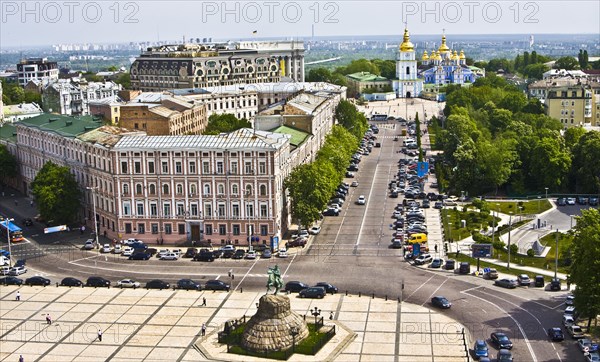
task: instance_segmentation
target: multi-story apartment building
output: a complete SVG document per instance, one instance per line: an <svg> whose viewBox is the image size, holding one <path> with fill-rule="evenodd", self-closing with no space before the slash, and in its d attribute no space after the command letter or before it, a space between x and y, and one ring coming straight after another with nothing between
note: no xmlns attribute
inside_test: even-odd
<svg viewBox="0 0 600 362"><path fill-rule="evenodd" d="M134 61L130 69L132 89L147 91L157 91L184 88L201 88L244 83L278 82L282 77L290 78L295 81L304 81L304 46L302 42L294 41L282 41L280 42L239 42L165 45L149 48Z"/></svg>
<svg viewBox="0 0 600 362"><path fill-rule="evenodd" d="M113 101L117 100L118 93L123 87L113 82L89 82L79 79L70 79L68 80L62 80L48 84L44 88L42 92L42 102L44 111L51 113L56 113L66 115L90 115L89 102L104 100L109 101Z"/></svg>
<svg viewBox="0 0 600 362"><path fill-rule="evenodd" d="M243 84L234 86L210 87L199 89L179 89L171 90L169 93L190 99L196 101L204 103L206 106L207 118L214 114L233 114L236 118L245 119L252 121L257 112L258 100L256 91L250 89L246 89Z"/></svg>
<svg viewBox="0 0 600 362"><path fill-rule="evenodd" d="M59 71L57 62L50 61L46 58L28 58L20 61L17 65L17 76L19 85L23 87L31 80L48 81L54 81L59 79Z"/></svg>
<svg viewBox="0 0 600 362"><path fill-rule="evenodd" d="M279 235L285 227L284 216L283 181L290 171L289 154L289 136L246 129L241 129L230 134L213 136L135 137L124 137L113 147L117 167L114 180L118 193L115 200L118 206L119 232L123 237L137 237L143 239L161 239L167 242L186 240L203 240L218 244L247 244L248 236L253 234L254 239L266 244L271 236Z"/></svg>
<svg viewBox="0 0 600 362"><path fill-rule="evenodd" d="M538 98L544 104L547 115L557 119L562 123L565 128L585 125L600 126L600 115L597 111L600 104L600 83L597 79L589 78L551 78L535 82L529 85L529 96Z"/></svg>

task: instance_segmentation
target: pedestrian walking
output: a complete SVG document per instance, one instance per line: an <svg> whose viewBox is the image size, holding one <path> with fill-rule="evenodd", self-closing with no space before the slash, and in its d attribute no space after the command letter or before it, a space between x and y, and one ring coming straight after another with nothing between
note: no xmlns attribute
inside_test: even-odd
<svg viewBox="0 0 600 362"><path fill-rule="evenodd" d="M100 328L98 331L98 339L101 343L102 341L102 331Z"/></svg>
<svg viewBox="0 0 600 362"><path fill-rule="evenodd" d="M330 314L329 319L332 320L333 320L333 311L331 311Z"/></svg>
<svg viewBox="0 0 600 362"><path fill-rule="evenodd" d="M24 362L24 359L22 355L20 355L19 360L19 362Z"/></svg>
<svg viewBox="0 0 600 362"><path fill-rule="evenodd" d="M206 334L206 325L207 324L203 323L201 329L202 336L205 336Z"/></svg>
<svg viewBox="0 0 600 362"><path fill-rule="evenodd" d="M52 324L52 320L50 315L48 313L46 316L46 321L48 325L51 325Z"/></svg>
<svg viewBox="0 0 600 362"><path fill-rule="evenodd" d="M30 201L30 206L33 207L33 200Z"/></svg>
<svg viewBox="0 0 600 362"><path fill-rule="evenodd" d="M202 306L207 306L206 298L204 296L203 299Z"/></svg>
<svg viewBox="0 0 600 362"><path fill-rule="evenodd" d="M19 291L17 291L16 296L16 301L20 301L21 297L21 295Z"/></svg>
<svg viewBox="0 0 600 362"><path fill-rule="evenodd" d="M436 243L434 247L436 254L438 251L438 246Z"/></svg>

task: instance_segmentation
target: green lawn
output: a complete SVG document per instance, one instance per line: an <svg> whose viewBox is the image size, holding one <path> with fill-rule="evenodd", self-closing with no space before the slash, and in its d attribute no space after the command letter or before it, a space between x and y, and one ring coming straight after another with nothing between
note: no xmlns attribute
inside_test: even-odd
<svg viewBox="0 0 600 362"><path fill-rule="evenodd" d="M486 216L477 211L471 210L464 212L462 211L462 207L459 206L451 209L442 209L442 221L446 237L455 240L461 240L470 236L471 234L471 230L480 230L489 227L492 223L493 218L490 214ZM466 228L461 227L461 220L466 220ZM501 220L495 217L495 223Z"/></svg>
<svg viewBox="0 0 600 362"><path fill-rule="evenodd" d="M551 204L548 200L544 199L539 200L519 201L496 201L492 200L487 202L491 211L499 211L508 215L511 211L513 215L526 214L537 214L545 211L551 208Z"/></svg>

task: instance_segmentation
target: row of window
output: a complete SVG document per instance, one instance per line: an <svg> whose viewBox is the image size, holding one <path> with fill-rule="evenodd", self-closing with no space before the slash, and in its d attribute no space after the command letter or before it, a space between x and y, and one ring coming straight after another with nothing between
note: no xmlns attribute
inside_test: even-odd
<svg viewBox="0 0 600 362"><path fill-rule="evenodd" d="M231 225L231 230L227 231L227 224L219 224L215 226L211 224L204 224L204 234L209 236L212 235L227 235L230 231L232 235L237 236L241 235L241 224L235 224ZM150 223L150 227L149 231L153 234L159 234L161 231L168 235L173 234L173 224L169 223L163 223L163 230L159 230L159 223ZM134 224L130 223L125 223L125 233L128 234L135 232L139 234L144 234L147 232L146 223L138 223L134 226L137 228L133 230ZM266 223L259 225L259 232L261 236L265 236L269 235L269 227ZM177 233L181 235L186 235L186 230L185 223L177 223ZM245 234L249 235L253 231L247 230Z"/></svg>
<svg viewBox="0 0 600 362"><path fill-rule="evenodd" d="M216 188L218 195L225 195L226 186L222 183L218 183ZM239 185L236 182L231 185L231 195L240 195ZM147 186L149 195L157 195L157 188L155 184L152 183ZM259 196L267 196L267 184L259 184ZM189 186L189 195L198 195L197 184L191 183ZM135 185L135 193L138 195L142 195L145 188L140 182ZM203 185L203 195L212 195L210 182ZM179 183L175 187L175 193L178 195L184 195L183 191L184 185ZM170 187L168 183L162 184L162 195L169 195ZM123 195L129 195L130 191L130 187L128 183L123 183L122 190ZM249 195L253 195L253 188L251 184L245 184L245 194Z"/></svg>
<svg viewBox="0 0 600 362"><path fill-rule="evenodd" d="M225 161L215 161L213 168L210 161L202 161L202 174L206 175L215 174L225 174ZM144 173L149 174L155 174L156 170L155 161L148 161L146 170L143 173L141 161L133 161L133 168L132 170L134 174L140 174ZM197 166L196 161L187 161L187 174L197 175ZM183 174L184 169L183 168L184 164L183 161L174 161L174 174ZM231 161L229 165L229 170L226 171L230 174L238 174L238 161ZM266 161L258 161L258 174L265 175L267 172L267 165ZM251 161L246 161L244 164L244 174L254 174L254 169ZM169 161L161 161L160 168L161 174L169 174ZM121 174L128 174L130 167L130 161L121 161Z"/></svg>
<svg viewBox="0 0 600 362"><path fill-rule="evenodd" d="M241 206L237 201L229 205L219 202L213 213L213 205L209 203L204 204L204 218L220 217L243 218L250 218L255 217L254 207L254 203L246 203L246 211L244 215L241 214ZM176 214L172 215L171 204L168 202L163 203L162 216L166 217L177 216L200 216L199 211L199 205L196 203L191 203L186 211L185 203L176 203ZM157 202L151 202L149 205L149 215L145 215L145 203L141 202L136 202L136 213L133 214L131 204L129 201L123 202L123 216L154 217L159 217ZM268 203L259 203L259 217L264 218L269 217Z"/></svg>

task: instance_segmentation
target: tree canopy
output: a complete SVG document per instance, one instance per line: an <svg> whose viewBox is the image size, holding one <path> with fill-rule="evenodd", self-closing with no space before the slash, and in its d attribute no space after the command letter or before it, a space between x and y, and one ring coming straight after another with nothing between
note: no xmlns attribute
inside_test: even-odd
<svg viewBox="0 0 600 362"><path fill-rule="evenodd" d="M217 135L221 133L228 133L243 128L252 128L251 123L245 119L241 119L236 118L233 114L212 114L209 118L207 127L202 134L209 135Z"/></svg>
<svg viewBox="0 0 600 362"><path fill-rule="evenodd" d="M7 178L11 178L16 176L18 172L17 165L17 161L14 155L10 153L5 145L0 144L0 170L2 170L0 177L0 180L4 181Z"/></svg>
<svg viewBox="0 0 600 362"><path fill-rule="evenodd" d="M40 170L31 184L32 192L42 218L46 220L53 220L55 224L67 224L75 221L80 209L81 192L74 176L68 167L60 166L48 161Z"/></svg>

